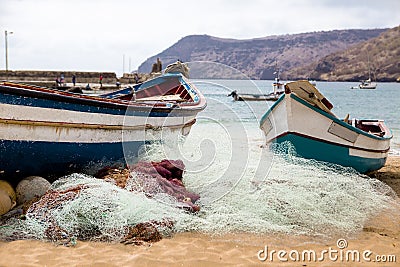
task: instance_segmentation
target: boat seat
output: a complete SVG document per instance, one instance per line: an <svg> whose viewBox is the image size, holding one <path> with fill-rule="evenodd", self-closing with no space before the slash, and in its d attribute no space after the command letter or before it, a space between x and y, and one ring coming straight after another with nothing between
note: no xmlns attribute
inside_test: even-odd
<svg viewBox="0 0 400 267"><path fill-rule="evenodd" d="M182 99L180 95L164 95L160 96L155 96L140 98L135 99L138 101L170 101L183 102L187 100L183 99Z"/></svg>

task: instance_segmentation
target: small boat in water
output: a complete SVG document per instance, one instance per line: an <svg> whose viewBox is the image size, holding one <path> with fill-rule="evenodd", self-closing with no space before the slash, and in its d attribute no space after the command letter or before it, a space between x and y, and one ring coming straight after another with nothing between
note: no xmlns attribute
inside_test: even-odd
<svg viewBox="0 0 400 267"><path fill-rule="evenodd" d="M234 90L227 96L232 96L235 101L276 101L282 93L276 93L272 92L268 94L238 94L236 90Z"/></svg>
<svg viewBox="0 0 400 267"><path fill-rule="evenodd" d="M353 119L349 120L348 116L342 120L336 117L331 111L333 105L312 85L307 80L287 83L285 87L285 93L263 116L260 123L260 127L264 132L268 143L276 142L280 143L288 141L295 147L298 156L337 164L348 167L352 167L362 173L377 170L384 166L390 148L391 132L382 120L363 120Z"/></svg>
<svg viewBox="0 0 400 267"><path fill-rule="evenodd" d="M278 100L280 96L284 93L284 84L279 81L280 80L276 78L272 85L273 85L273 92L272 92L268 94L240 94L235 90L231 92L228 96L232 96L235 101L274 101Z"/></svg>
<svg viewBox="0 0 400 267"><path fill-rule="evenodd" d="M361 83L359 85L359 89L376 89L377 85L377 83L376 82L372 82L371 79L367 79L369 80L361 81Z"/></svg>
<svg viewBox="0 0 400 267"><path fill-rule="evenodd" d="M284 83L281 82L279 76L279 69L277 68L276 72L273 73L277 76L275 76L275 80L272 84L273 88L273 92L266 94L245 94L239 93L235 90L231 92L228 96L232 96L235 101L274 101L278 100L280 96L284 93Z"/></svg>
<svg viewBox="0 0 400 267"><path fill-rule="evenodd" d="M358 86L359 89L376 89L377 85L377 83L372 81L371 78L371 71L370 64L369 55L367 55L368 57L368 78L367 80L363 80L359 81L361 82ZM352 87L352 89L357 89L357 87Z"/></svg>
<svg viewBox="0 0 400 267"><path fill-rule="evenodd" d="M167 73L163 75L134 86L110 93L96 96L78 94L41 87L7 82L0 83L0 176L15 183L20 178L32 175L36 175L55 178L73 172L85 172L86 166L100 163L112 163L120 160L125 161L126 155L135 157L142 145L153 140L162 129L175 134L187 134L196 119L196 115L206 107L206 100L193 84L180 73Z"/></svg>
<svg viewBox="0 0 400 267"><path fill-rule="evenodd" d="M309 84L312 84L313 86L317 86L317 84L316 80L310 79L307 80L311 83Z"/></svg>

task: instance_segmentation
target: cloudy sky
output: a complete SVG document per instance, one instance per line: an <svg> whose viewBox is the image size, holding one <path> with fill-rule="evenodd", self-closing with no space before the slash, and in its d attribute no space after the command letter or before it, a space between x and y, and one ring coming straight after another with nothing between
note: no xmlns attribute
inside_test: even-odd
<svg viewBox="0 0 400 267"><path fill-rule="evenodd" d="M400 0L292 0L198 0L143 0L139 1L133 0L0 0L0 16L1 46L0 69L5 69L5 30L14 32L8 36L9 57L9 69L16 70L64 70L109 71L120 73L136 69L146 59L164 50L185 36L195 34L206 34L219 37L246 39L268 36L326 30L358 28L364 29L394 27L400 25Z"/></svg>

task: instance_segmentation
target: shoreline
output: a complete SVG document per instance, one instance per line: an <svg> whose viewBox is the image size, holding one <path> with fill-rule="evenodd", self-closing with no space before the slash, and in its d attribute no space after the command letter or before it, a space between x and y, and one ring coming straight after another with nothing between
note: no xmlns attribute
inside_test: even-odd
<svg viewBox="0 0 400 267"><path fill-rule="evenodd" d="M77 81L84 84L91 83L98 83L100 74L104 76L104 82L114 84L117 80L124 84L132 84L134 80L133 73L137 73L140 79L147 79L152 76L152 72L139 72L135 71L122 73L124 74L119 75L114 71L100 71L70 70L24 70L20 69L16 70L8 70L8 73L4 70L0 70L0 81L10 81L36 84L40 83L49 84L55 84L55 78L65 73L66 83L68 84L72 84L71 77L76 74L77 78ZM360 83L360 79L312 79L318 82L328 82L351 83ZM375 82L386 84L387 83L400 83L400 76L399 78L387 79L377 79ZM290 77L284 80L306 80L306 77ZM259 81L273 81L275 78L268 79L264 79L260 78L250 80ZM206 79L218 80L218 78L203 78ZM200 77L194 77L191 79L203 79ZM235 81L235 76L229 78ZM226 77L221 80L229 79Z"/></svg>
<svg viewBox="0 0 400 267"><path fill-rule="evenodd" d="M21 240L9 242L0 241L0 266L108 266L227 266L272 266L352 266L361 264L365 266L376 266L376 262L360 259L360 261L332 260L326 254L322 261L281 261L276 257L271 259L269 253L265 261L259 260L259 256L266 257L264 252L267 247L269 252L273 250L277 251L282 250L287 252L294 251L300 252L313 250L320 256L322 251L331 249L339 251L357 251L361 253L365 251L372 251L371 257L380 256L394 256L396 262L379 263L380 266L396 266L400 260L400 205L389 211L383 211L366 222L360 231L349 236L344 235L328 237L297 235L278 233L262 235L254 233L235 233L216 235L192 232L177 233L158 242L141 246L126 245L118 243L107 243L84 241L78 241L76 246L67 247L48 242L33 240ZM400 197L400 156L391 155L382 169L369 174L369 177L376 178L391 187L396 194ZM347 247L339 250L337 241L344 238L347 243Z"/></svg>
<svg viewBox="0 0 400 267"><path fill-rule="evenodd" d="M383 182L393 189L393 191L398 195L396 196L400 197L400 156L396 155L389 155L389 156L384 167L383 167L379 170L369 173L368 176L372 178L375 178Z"/></svg>

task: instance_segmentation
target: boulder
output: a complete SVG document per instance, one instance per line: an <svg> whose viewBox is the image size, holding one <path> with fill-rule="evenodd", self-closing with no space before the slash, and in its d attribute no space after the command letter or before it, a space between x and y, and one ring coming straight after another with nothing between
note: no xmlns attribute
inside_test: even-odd
<svg viewBox="0 0 400 267"><path fill-rule="evenodd" d="M20 181L16 188L16 192L17 200L18 205L22 204L36 197L39 197L45 194L48 189L50 188L51 184L45 178L38 176L30 176Z"/></svg>
<svg viewBox="0 0 400 267"><path fill-rule="evenodd" d="M12 206L12 202L11 199L6 191L0 190L0 216L6 213L11 210Z"/></svg>
<svg viewBox="0 0 400 267"><path fill-rule="evenodd" d="M14 189L9 182L8 182L4 180L0 180L0 190L7 192L12 202L16 203L16 194Z"/></svg>

